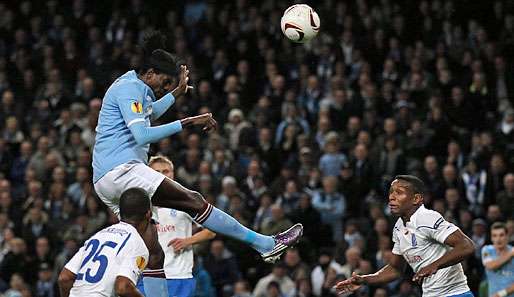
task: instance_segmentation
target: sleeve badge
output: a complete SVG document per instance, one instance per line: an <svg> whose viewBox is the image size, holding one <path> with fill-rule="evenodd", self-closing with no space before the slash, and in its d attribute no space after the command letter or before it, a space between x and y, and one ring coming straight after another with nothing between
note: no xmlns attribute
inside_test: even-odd
<svg viewBox="0 0 514 297"><path fill-rule="evenodd" d="M132 112L139 114L141 114L143 111L143 107L141 103L139 102L132 102L131 104L131 108Z"/></svg>
<svg viewBox="0 0 514 297"><path fill-rule="evenodd" d="M136 265L138 268L138 269L142 271L146 266L147 263L146 262L145 258L142 256L138 256L136 259Z"/></svg>

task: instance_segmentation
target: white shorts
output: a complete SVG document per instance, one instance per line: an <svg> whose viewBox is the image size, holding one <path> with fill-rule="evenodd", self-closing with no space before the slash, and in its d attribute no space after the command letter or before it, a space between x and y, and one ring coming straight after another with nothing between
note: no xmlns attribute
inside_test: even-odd
<svg viewBox="0 0 514 297"><path fill-rule="evenodd" d="M159 173L143 163L125 163L114 168L97 181L94 185L95 190L101 200L119 217L119 200L122 193L127 189L136 187L141 188L146 191L151 199L159 186L165 178L164 174ZM156 208L152 206L152 218L157 221L158 217Z"/></svg>

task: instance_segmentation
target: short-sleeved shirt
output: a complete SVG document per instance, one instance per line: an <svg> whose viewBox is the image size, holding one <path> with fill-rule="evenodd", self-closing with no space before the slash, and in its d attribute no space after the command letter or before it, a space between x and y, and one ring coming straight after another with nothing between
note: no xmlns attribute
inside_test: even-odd
<svg viewBox="0 0 514 297"><path fill-rule="evenodd" d="M104 96L96 130L96 136L93 154L93 182L95 183L108 172L117 166L131 161L138 162L147 163L148 157L149 144L143 145L138 145L130 130L130 126L136 123L141 122L147 126L151 126L150 119L152 112L152 106L155 96L151 88L138 78L135 71L128 71L114 82L109 88ZM169 92L166 96L172 96Z"/></svg>
<svg viewBox="0 0 514 297"><path fill-rule="evenodd" d="M121 222L104 229L92 236L79 250L64 267L76 275L76 279L70 292L70 297L88 296L93 297L105 296L106 297L115 296L115 289L114 289L116 277L121 276L128 278L136 285L141 274L148 262L149 252L142 238L133 226L123 222Z"/></svg>
<svg viewBox="0 0 514 297"><path fill-rule="evenodd" d="M493 296L497 292L507 288L514 283L514 258L511 258L509 261L496 270L492 270L486 269L486 273L488 284L488 288L489 296ZM481 252L482 256L482 263L484 264L490 261L498 258L498 253L493 245L487 245L483 247ZM510 245L506 246L507 251L510 251L514 248ZM509 294L508 297L514 297L514 294Z"/></svg>
<svg viewBox="0 0 514 297"><path fill-rule="evenodd" d="M173 247L167 245L171 240L177 238L184 238L192 236L192 230L194 222L192 218L187 213L173 209L165 208L158 208L159 224L157 227L159 241L164 251L165 255L164 271L167 279L183 279L192 278L193 260L193 252L192 247L175 254Z"/></svg>
<svg viewBox="0 0 514 297"><path fill-rule="evenodd" d="M437 260L452 248L444 243L447 237L459 229L455 225L445 220L438 212L426 209L422 204L411 217L409 221L405 224L400 217L393 228L393 240L394 244L392 254L402 255L416 273L422 268L429 265ZM433 275L424 279L422 287L424 297L448 296L461 294L470 290L467 284L467 280L460 263L455 265L440 269Z"/></svg>

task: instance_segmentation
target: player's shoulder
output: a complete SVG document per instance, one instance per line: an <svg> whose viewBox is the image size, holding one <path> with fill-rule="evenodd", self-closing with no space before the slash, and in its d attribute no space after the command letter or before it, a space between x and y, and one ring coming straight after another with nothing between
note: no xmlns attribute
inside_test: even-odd
<svg viewBox="0 0 514 297"><path fill-rule="evenodd" d="M145 92L146 85L139 79L134 71L129 71L117 79L111 86L108 91L109 92L114 95L118 95L128 93L141 92Z"/></svg>
<svg viewBox="0 0 514 297"><path fill-rule="evenodd" d="M437 229L438 226L445 221L443 217L439 212L429 209L428 209L423 206L421 206L421 207L417 212L416 219L415 217L416 221L415 223L417 228L424 227L429 227L433 229Z"/></svg>
<svg viewBox="0 0 514 297"><path fill-rule="evenodd" d="M481 250L483 251L481 252L487 252L491 253L491 252L495 251L495 249L493 245L491 244L487 245L484 245Z"/></svg>
<svg viewBox="0 0 514 297"><path fill-rule="evenodd" d="M401 231L401 227L403 223L402 222L401 218L398 218L395 223L393 227L393 233L399 232Z"/></svg>

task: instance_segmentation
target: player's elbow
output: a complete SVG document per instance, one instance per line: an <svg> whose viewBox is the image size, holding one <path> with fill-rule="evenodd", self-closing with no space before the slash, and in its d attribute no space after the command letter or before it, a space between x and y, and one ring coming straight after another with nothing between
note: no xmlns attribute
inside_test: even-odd
<svg viewBox="0 0 514 297"><path fill-rule="evenodd" d="M474 242L468 238L466 238L462 243L462 249L466 257L472 256L474 253L476 248Z"/></svg>
<svg viewBox="0 0 514 297"><path fill-rule="evenodd" d="M66 287L73 283L75 279L75 274L74 274L70 271L64 268L61 272L58 277L58 285L61 287Z"/></svg>
<svg viewBox="0 0 514 297"><path fill-rule="evenodd" d="M139 144L139 146L146 145L148 143L145 137L143 136L145 135L138 134L134 134L134 138L138 146Z"/></svg>
<svg viewBox="0 0 514 297"><path fill-rule="evenodd" d="M116 296L122 296L120 297L130 296L131 289L131 285L130 281L126 278L118 276L116 279L115 284L115 290Z"/></svg>

